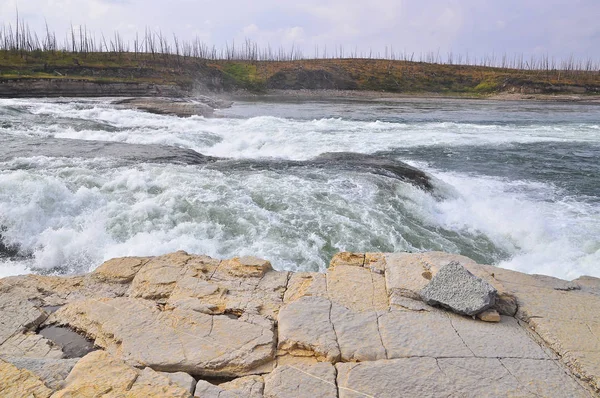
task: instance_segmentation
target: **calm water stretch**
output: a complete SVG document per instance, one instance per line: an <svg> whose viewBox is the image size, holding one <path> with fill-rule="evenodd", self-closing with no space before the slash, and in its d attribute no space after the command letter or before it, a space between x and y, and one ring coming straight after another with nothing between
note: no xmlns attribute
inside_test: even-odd
<svg viewBox="0 0 600 398"><path fill-rule="evenodd" d="M88 272L108 258L132 255L157 255L181 249L220 258L249 254L269 259L277 269L323 271L336 251L412 251L441 250L463 254L482 262L530 273L538 273L571 279L584 274L600 276L600 107L592 105L454 100L416 100L268 102L237 101L232 108L218 111L219 118L177 118L115 108L108 100L0 100L0 276L34 272L58 274ZM426 192L366 162L377 157L408 163L432 175L434 191ZM339 162L319 163L312 160L325 152L364 153L365 164ZM227 159L214 161L199 154Z"/></svg>

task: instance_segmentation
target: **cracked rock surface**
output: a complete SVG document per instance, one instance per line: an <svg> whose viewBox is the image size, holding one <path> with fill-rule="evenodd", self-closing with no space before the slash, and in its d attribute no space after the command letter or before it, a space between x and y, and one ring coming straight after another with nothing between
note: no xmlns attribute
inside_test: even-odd
<svg viewBox="0 0 600 398"><path fill-rule="evenodd" d="M156 257L134 257L109 260L90 274L75 277L25 276L0 279L0 396L5 397L318 397L398 397L402 396L483 397L595 397L600 389L600 279L583 277L571 282L543 276L528 275L479 264L463 256L441 253L340 253L333 258L327 274L278 272L267 261L252 256L221 260L178 252ZM477 294L496 291L496 299L462 312L473 315L490 306L485 318L493 318L495 324L426 304L421 298L423 290L434 289L442 296L470 293L456 278L465 278L484 286ZM52 325L69 328L93 341L96 350L80 358L68 359L58 344L38 333L40 329Z"/></svg>

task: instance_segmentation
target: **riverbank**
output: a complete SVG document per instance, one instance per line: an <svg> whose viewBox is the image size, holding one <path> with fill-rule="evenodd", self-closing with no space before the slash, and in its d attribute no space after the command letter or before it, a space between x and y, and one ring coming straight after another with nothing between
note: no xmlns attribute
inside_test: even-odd
<svg viewBox="0 0 600 398"><path fill-rule="evenodd" d="M227 101L260 99L269 101L310 100L340 100L385 101L392 102L410 99L441 100L451 99L509 101L526 101L589 104L600 104L600 94L549 94L506 92L483 94L423 92L405 93L365 90L311 89L272 89L256 92L240 89L228 91L212 91L198 88L193 90L182 88L176 85L147 83L74 80L64 79L27 79L0 80L0 98L35 98L52 97L91 98L95 97L172 98L196 98L209 96Z"/></svg>
<svg viewBox="0 0 600 398"><path fill-rule="evenodd" d="M388 93L408 95L453 96L472 98L485 98L495 94L566 96L594 96L600 94L600 74L592 71L528 70L460 65L448 65L418 62L366 59L316 59L289 61L261 61L207 60L198 58L137 53L95 53L81 54L64 52L44 53L13 53L0 51L0 97L73 96L188 96L200 93L230 93L243 92L257 94L268 94L275 90L288 90L292 92L331 90L338 90L345 93Z"/></svg>
<svg viewBox="0 0 600 398"><path fill-rule="evenodd" d="M414 99L435 101L440 100L451 100L455 99L464 100L516 101L551 102L559 103L600 104L600 95L586 94L539 94L508 92L496 93L485 95L473 95L456 93L442 94L433 92L413 93L400 93L377 91L331 90L333 89L313 90L304 89L294 90L287 90L273 89L259 94L241 91L224 94L213 94L233 101L238 100L248 101L253 99L273 101L306 100L347 100L370 101L383 101L390 102Z"/></svg>
<svg viewBox="0 0 600 398"><path fill-rule="evenodd" d="M448 396L505 396L596 397L600 388L600 353L598 349L600 290L599 278L581 277L571 282L545 276L529 275L477 263L463 256L435 252L417 254L341 253L333 258L327 273L273 271L270 262L253 257L221 260L179 252L163 256L112 259L86 275L63 277L31 275L0 279L0 393L7 397L28 395L38 397L95 396L106 393L152 397L228 396L263 397L345 397ZM473 318L453 313L462 305L483 299L479 284L494 297L475 311L487 310ZM454 310L427 305L423 300L452 289L453 284L460 283L458 302L438 297L436 301ZM89 340L90 344L73 333L73 329Z"/></svg>

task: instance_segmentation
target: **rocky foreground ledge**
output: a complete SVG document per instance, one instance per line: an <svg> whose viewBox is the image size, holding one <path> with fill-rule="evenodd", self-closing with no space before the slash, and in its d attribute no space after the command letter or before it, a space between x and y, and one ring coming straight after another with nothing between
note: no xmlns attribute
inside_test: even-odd
<svg viewBox="0 0 600 398"><path fill-rule="evenodd" d="M600 278L583 277L571 282L543 276L528 275L475 263L466 257L437 252L419 254L341 253L334 258L326 274L278 272L267 261L251 257L221 260L179 252L159 257L112 259L88 275L65 277L30 275L0 279L0 397L407 397L411 396L476 397L489 396L596 397L600 388ZM458 315L444 307L476 316ZM444 306L430 306L422 300Z"/></svg>

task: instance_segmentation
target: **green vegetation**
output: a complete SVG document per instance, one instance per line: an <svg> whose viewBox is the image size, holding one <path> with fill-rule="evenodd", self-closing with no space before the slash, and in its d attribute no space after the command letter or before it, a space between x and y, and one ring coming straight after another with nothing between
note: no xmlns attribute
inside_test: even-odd
<svg viewBox="0 0 600 398"><path fill-rule="evenodd" d="M476 87L474 87L473 91L484 94L489 93L497 92L500 88L500 84L496 81L488 80L480 82Z"/></svg>
<svg viewBox="0 0 600 398"><path fill-rule="evenodd" d="M266 82L257 75L257 67L255 63L231 62L231 63L227 63L222 66L222 70L227 78L233 79L232 80L233 85L251 91L258 92L264 90Z"/></svg>

